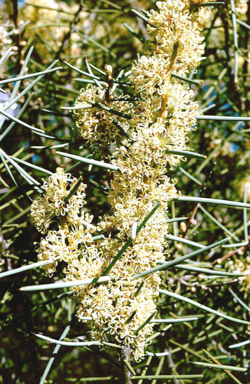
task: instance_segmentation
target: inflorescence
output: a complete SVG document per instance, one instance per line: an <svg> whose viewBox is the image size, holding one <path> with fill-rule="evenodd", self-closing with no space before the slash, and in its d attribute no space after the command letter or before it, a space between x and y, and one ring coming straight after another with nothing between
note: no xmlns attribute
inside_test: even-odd
<svg viewBox="0 0 250 384"><path fill-rule="evenodd" d="M99 148L110 163L119 169L113 173L107 200L110 206L110 213L106 214L95 228L92 223L93 217L84 212L85 185L80 183L76 192L68 199L68 195L77 182L70 174L65 174L61 168L45 182L43 188L46 193L32 204L31 217L38 230L47 236L41 240L38 252L39 260L53 260L47 267L49 275L53 273L59 260L67 263L65 270L65 281L73 281L99 277L103 275L115 257L131 237L131 228L136 228L159 202L160 205L138 234L134 234L130 245L109 271L110 280L106 283L96 283L73 287L78 305L77 315L80 321L88 321L91 339L118 343L131 347L133 359L138 360L144 356L148 338L153 332L153 322L147 322L148 318L152 318L157 314L156 299L161 282L161 272L155 272L133 280L133 276L157 266L159 262L165 261L166 237L168 233L168 225L165 218L169 201L178 197L175 182L167 174L167 169L179 163L183 156L168 154L168 150L187 150L187 136L196 124L196 118L200 113L197 102L192 101L193 93L187 84L171 76L175 74L185 76L191 71L195 71L204 53L203 39L200 33L209 11L203 7L198 7L200 1L174 0L156 3L160 11L149 11L147 29L153 41L145 47L144 54L133 64L129 78L129 86L133 88L134 96L119 93L113 79L112 68L106 65L107 82L100 85L90 85L82 91L75 104L74 114L79 133L87 142L90 148ZM92 235L97 232L105 235L96 239ZM146 326L139 329L144 322ZM52 224L54 229L50 230Z"/></svg>

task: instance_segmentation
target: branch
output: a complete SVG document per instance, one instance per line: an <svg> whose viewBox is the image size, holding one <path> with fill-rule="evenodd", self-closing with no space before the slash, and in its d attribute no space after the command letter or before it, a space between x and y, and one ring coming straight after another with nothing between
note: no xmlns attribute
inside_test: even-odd
<svg viewBox="0 0 250 384"><path fill-rule="evenodd" d="M121 356L122 374L123 379L122 383L125 384L130 384L132 383L131 378L131 372L128 367L129 361L130 363L131 350L130 346L126 345L125 344L121 350L120 358ZM125 361L128 363L127 365L125 362Z"/></svg>

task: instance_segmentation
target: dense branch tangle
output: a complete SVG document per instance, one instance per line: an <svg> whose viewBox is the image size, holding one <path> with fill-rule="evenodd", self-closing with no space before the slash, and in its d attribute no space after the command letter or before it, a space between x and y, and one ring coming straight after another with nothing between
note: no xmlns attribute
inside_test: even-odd
<svg viewBox="0 0 250 384"><path fill-rule="evenodd" d="M111 279L108 283L74 287L78 305L77 313L80 320L89 322L91 339L116 343L131 348L131 357L137 360L144 356L147 337L152 334L153 325L150 321L157 313L155 300L161 283L160 271L132 281L133 276L156 266L158 262L165 261L164 249L168 227L164 213L168 211L168 202L178 196L174 181L167 176L167 168L179 163L181 156L166 154L167 150L186 150L187 135L196 124L196 117L200 113L197 103L192 101L193 93L186 84L171 75L185 76L199 65L204 49L200 33L205 19L209 17L209 10L204 7L197 7L199 0L194 4L186 0L168 0L156 3L160 12L149 11L147 29L153 41L145 46L144 53L132 67L129 80L134 92L134 97L121 93L113 77L112 68L106 65L105 81L101 83L93 76L96 85L90 85L83 89L75 104L74 111L80 135L84 138L90 147L101 152L107 161L119 169L112 174L108 199L110 213L105 215L96 228L91 223L93 217L83 212L85 184L80 183L75 195L69 193L78 182L60 168L43 187L47 193L33 203L32 214L34 225L47 236L41 240L38 255L39 260L52 260L56 258L67 262L66 281L71 281L101 277L107 270ZM105 233L107 237L95 240L92 234L97 231ZM50 223L56 216L58 230L50 230ZM57 261L47 267L50 274L54 271ZM138 232L137 226L144 223Z"/></svg>

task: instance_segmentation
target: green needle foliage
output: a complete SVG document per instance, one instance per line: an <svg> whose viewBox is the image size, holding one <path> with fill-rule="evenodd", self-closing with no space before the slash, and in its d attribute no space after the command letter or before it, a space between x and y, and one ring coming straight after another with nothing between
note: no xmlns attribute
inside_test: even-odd
<svg viewBox="0 0 250 384"><path fill-rule="evenodd" d="M247 0L233 0L221 2L194 0L151 0L85 1L31 0L24 2L5 0L0 3L0 273L1 298L0 321L0 383L79 383L83 382L124 383L184 383L249 384L250 300L249 210L250 206L249 144L250 102L250 7Z"/></svg>

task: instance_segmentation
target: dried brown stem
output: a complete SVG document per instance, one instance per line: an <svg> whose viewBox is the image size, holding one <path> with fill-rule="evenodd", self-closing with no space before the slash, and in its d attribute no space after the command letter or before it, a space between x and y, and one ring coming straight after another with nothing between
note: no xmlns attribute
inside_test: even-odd
<svg viewBox="0 0 250 384"><path fill-rule="evenodd" d="M219 259L216 259L212 264L213 267L216 264L220 264L224 262L225 260L238 253L239 254L245 250L247 248L249 248L250 244L250 243L246 245L238 248L236 250L230 251L224 256ZM248 236L249 241L250 240L250 236Z"/></svg>

